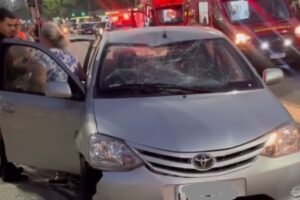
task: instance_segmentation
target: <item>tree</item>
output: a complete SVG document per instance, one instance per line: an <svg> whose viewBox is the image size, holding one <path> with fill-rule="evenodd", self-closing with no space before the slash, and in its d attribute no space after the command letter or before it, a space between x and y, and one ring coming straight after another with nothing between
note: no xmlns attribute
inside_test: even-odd
<svg viewBox="0 0 300 200"><path fill-rule="evenodd" d="M136 1L132 0L92 0L90 1L96 2L101 9L105 10L120 9L125 8L134 7L134 2Z"/></svg>
<svg viewBox="0 0 300 200"><path fill-rule="evenodd" d="M135 0L42 0L42 7L43 13L42 11L44 17L52 18L55 17L60 16L60 10L63 17L71 17L73 12L76 16L79 16L81 12L83 12L88 13L89 9L88 2L86 1L89 1L90 5L90 11L101 10L108 10L126 8L133 7L134 5Z"/></svg>
<svg viewBox="0 0 300 200"><path fill-rule="evenodd" d="M60 4L59 0L43 0L42 3L42 10L43 16L48 17L54 17L59 15Z"/></svg>
<svg viewBox="0 0 300 200"><path fill-rule="evenodd" d="M76 4L76 0L43 0L42 3L43 16L50 18L60 16L61 13L62 15L63 16L67 16L69 11L70 7L74 7ZM62 13L59 12L61 11Z"/></svg>
<svg viewBox="0 0 300 200"><path fill-rule="evenodd" d="M11 6L9 1L5 0L0 0L0 4L2 8L3 7L9 9L10 9Z"/></svg>

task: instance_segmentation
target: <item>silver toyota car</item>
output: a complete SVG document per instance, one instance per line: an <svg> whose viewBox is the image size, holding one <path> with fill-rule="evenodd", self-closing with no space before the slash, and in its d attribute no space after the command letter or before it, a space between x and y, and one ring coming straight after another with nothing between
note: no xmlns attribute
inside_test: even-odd
<svg viewBox="0 0 300 200"><path fill-rule="evenodd" d="M86 83L82 83L49 51L36 44L12 40L5 40L1 49L2 60L0 102L0 124L7 155L10 161L43 168L82 174L82 199L109 200L242 200L254 199L295 200L300 198L300 140L299 127L293 121L287 112L269 90L265 84L273 84L283 79L283 72L279 69L265 69L262 80L247 60L221 33L211 29L191 27L153 27L105 33L101 42L89 55ZM34 91L30 85L27 88L9 76L9 68L17 67L3 60L13 46L22 46L31 49L31 53L42 51L69 75L69 82L47 82L44 91ZM28 73L28 80L34 75Z"/></svg>

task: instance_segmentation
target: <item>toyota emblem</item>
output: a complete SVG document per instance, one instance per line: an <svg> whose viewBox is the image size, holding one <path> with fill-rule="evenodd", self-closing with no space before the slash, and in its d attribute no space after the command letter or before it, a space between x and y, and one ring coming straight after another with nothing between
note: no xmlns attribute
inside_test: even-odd
<svg viewBox="0 0 300 200"><path fill-rule="evenodd" d="M192 160L192 164L197 168L197 170L203 171L207 171L211 169L214 165L215 163L215 159L212 155L205 153L201 153L203 154L199 154L195 156Z"/></svg>

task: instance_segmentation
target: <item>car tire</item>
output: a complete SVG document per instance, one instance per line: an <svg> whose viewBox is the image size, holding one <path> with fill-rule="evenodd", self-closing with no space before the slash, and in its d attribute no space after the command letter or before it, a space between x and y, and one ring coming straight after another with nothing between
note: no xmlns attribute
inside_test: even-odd
<svg viewBox="0 0 300 200"><path fill-rule="evenodd" d="M97 184L100 180L102 176L102 171L92 168L82 155L80 157L81 175L81 179L80 196L79 200L92 200L93 195L97 192L96 191Z"/></svg>

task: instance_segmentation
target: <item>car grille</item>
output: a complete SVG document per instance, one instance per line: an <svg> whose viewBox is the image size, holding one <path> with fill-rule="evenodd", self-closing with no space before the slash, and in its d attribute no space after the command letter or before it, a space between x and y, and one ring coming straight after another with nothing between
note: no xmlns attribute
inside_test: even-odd
<svg viewBox="0 0 300 200"><path fill-rule="evenodd" d="M147 147L140 145L129 143L129 144L133 149L144 161L148 169L156 173L173 176L191 178L211 176L220 175L245 168L251 166L256 159L262 150L269 136L265 136L249 143L234 148L223 150L204 152L182 153L173 152ZM201 171L196 168L192 163L193 157L202 153L207 153L211 155L215 158L215 162L212 168L206 171Z"/></svg>

